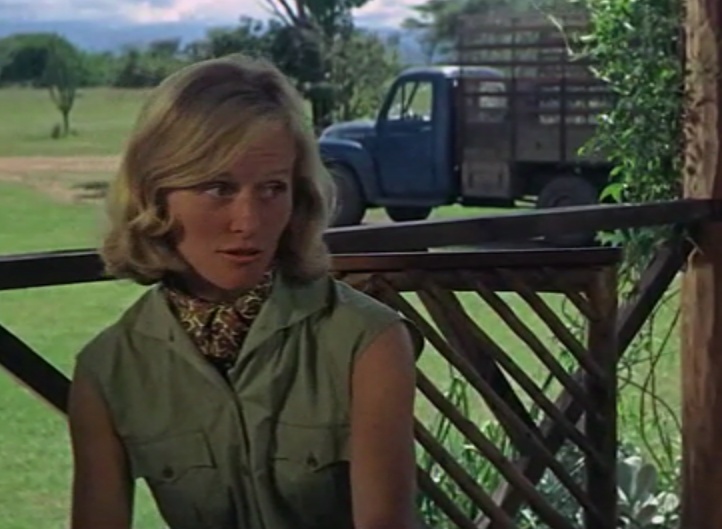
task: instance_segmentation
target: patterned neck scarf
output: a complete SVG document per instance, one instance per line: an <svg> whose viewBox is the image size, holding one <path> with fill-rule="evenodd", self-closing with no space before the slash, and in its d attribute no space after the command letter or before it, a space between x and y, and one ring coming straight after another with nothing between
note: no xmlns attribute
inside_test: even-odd
<svg viewBox="0 0 722 529"><path fill-rule="evenodd" d="M260 312L271 291L273 282L273 271L268 271L258 285L232 302L211 302L194 297L173 286L165 285L163 289L173 311L178 318L182 326L205 358L223 372L228 370L235 362L243 342L253 322Z"/></svg>

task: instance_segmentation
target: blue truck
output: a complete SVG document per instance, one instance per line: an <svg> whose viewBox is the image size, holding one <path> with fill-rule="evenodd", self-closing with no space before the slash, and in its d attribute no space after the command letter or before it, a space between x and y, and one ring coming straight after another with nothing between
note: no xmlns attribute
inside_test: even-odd
<svg viewBox="0 0 722 529"><path fill-rule="evenodd" d="M375 119L332 124L318 138L321 155L336 184L337 194L332 224L339 226L359 224L369 208L382 207L393 221L425 220L435 207L452 204L467 206L513 207L528 198L539 208L596 203L612 166L600 155L579 153L594 133L598 114L610 102L606 86L592 75L588 63L570 55L568 30L587 26L570 23L562 29L543 18L491 20L468 17L458 47L458 64L408 68L394 79Z"/></svg>

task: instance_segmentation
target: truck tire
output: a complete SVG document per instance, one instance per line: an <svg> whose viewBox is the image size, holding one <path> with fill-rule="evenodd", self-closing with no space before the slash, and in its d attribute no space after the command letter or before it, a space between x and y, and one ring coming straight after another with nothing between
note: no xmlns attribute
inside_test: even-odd
<svg viewBox="0 0 722 529"><path fill-rule="evenodd" d="M537 198L536 209L597 204L599 193L596 187L589 181L577 176L558 176L550 180L542 189ZM595 233L589 232L587 233L569 233L562 235L554 235L546 236L545 240L555 245L562 246L586 246L594 244Z"/></svg>
<svg viewBox="0 0 722 529"><path fill-rule="evenodd" d="M332 177L335 188L334 199L331 214L331 226L347 226L360 224L366 212L366 201L355 174L349 169L342 165L335 164L327 167Z"/></svg>
<svg viewBox="0 0 722 529"><path fill-rule="evenodd" d="M432 207L410 207L401 206L397 207L386 207L385 210L387 214L393 221L398 222L415 221L424 220L428 218L432 210Z"/></svg>

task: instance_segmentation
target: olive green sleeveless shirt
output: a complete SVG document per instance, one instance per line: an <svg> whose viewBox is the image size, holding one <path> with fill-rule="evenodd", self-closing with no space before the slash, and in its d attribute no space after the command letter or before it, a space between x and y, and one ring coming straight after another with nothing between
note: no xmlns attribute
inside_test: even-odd
<svg viewBox="0 0 722 529"><path fill-rule="evenodd" d="M167 524L172 529L352 529L349 468L350 377L355 356L393 322L404 321L398 313L344 283L326 277L305 285L290 284L279 275L268 300L253 324L227 379L201 356L172 313L159 287L150 288L118 321L95 338L79 353L75 372L91 378L109 407L116 430L125 446L132 477L145 479ZM419 355L421 336L410 326Z"/></svg>

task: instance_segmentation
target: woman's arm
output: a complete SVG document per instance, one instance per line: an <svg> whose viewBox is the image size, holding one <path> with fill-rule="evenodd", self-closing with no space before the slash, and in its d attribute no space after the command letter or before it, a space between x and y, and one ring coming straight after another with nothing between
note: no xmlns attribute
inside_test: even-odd
<svg viewBox="0 0 722 529"><path fill-rule="evenodd" d="M103 400L90 382L79 374L72 382L69 399L69 425L74 463L72 495L71 529L130 529L132 521L133 485L128 473L124 450L114 431L108 410Z"/></svg>
<svg viewBox="0 0 722 529"><path fill-rule="evenodd" d="M355 529L412 529L416 527L415 505L416 477L414 448L413 419L415 387L415 360L411 338L404 324L398 323L388 329L372 342L356 361L352 378L351 429L351 481L354 525Z"/></svg>

